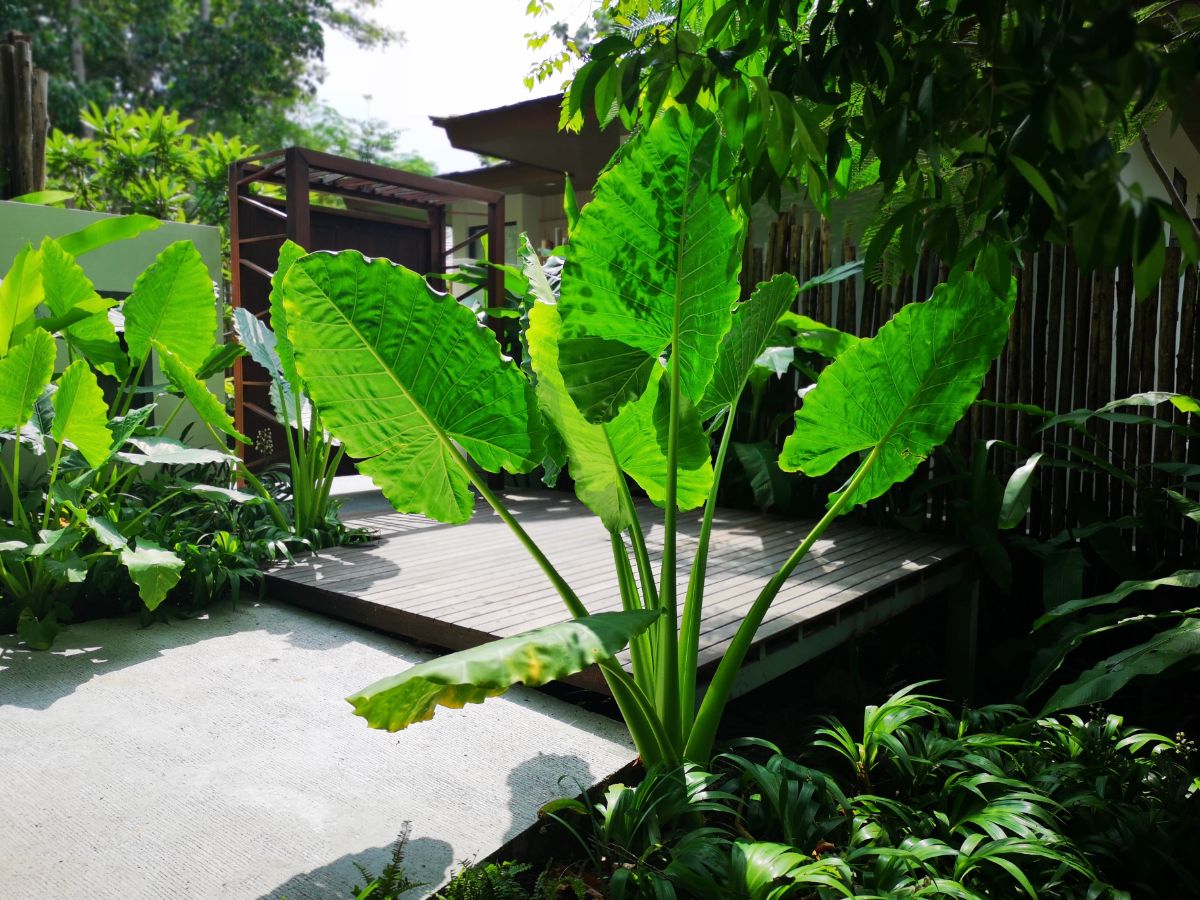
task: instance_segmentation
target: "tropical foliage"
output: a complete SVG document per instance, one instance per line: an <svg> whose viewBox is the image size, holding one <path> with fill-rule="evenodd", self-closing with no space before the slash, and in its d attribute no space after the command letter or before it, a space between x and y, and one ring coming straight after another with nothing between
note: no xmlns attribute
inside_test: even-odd
<svg viewBox="0 0 1200 900"><path fill-rule="evenodd" d="M193 121L173 111L137 109L131 112L113 106L103 112L93 104L80 116L89 129L83 137L56 128L47 145L47 186L71 192L77 208L124 214L143 214L158 219L223 225L228 217L227 199L228 167L234 160L256 153L257 147L217 132L196 136Z"/></svg>
<svg viewBox="0 0 1200 900"><path fill-rule="evenodd" d="M285 122L321 81L326 28L342 33L363 48L380 47L402 39L402 35L380 26L370 15L378 0L190 0L186 2L91 0L85 4L66 0L0 0L0 21L32 36L37 65L51 73L50 119L67 132L79 131L78 113L92 103L105 107L173 109L196 121L201 130L243 135L249 141L262 144L272 129Z"/></svg>
<svg viewBox="0 0 1200 900"><path fill-rule="evenodd" d="M99 295L75 258L116 241L131 238L160 224L144 215L100 220L82 231L21 249L0 285L0 437L6 442L0 468L7 499L0 535L0 631L14 631L33 648L48 647L62 620L119 606L103 590L131 583L146 610L153 612L185 577L196 601L237 592L242 580L257 580L257 562L290 554L290 546L314 546L351 537L330 513L327 478L308 493L324 492L314 509L271 490L228 449L229 439L245 441L205 380L223 373L242 348L219 342L217 305L211 276L195 247L186 241L169 245L137 280L129 297L120 306L120 334L110 313L118 303ZM186 431L202 437L185 443L175 421L186 410L192 420ZM233 527L229 510L241 504L255 508ZM203 501L216 499L225 512L215 517ZM329 447L319 431L308 447ZM146 478L143 472L161 468L170 474ZM76 605L82 598L96 603L92 611ZM212 531L188 527L212 520Z"/></svg>
<svg viewBox="0 0 1200 900"><path fill-rule="evenodd" d="M582 47L569 42L564 52L583 61L571 80L563 109L563 125L579 128L586 114L605 126L618 119L625 128L645 127L670 101L709 110L720 118L740 173L734 191L743 206L765 196L778 209L784 190L797 188L823 214L850 191L874 191L865 259L872 274L886 253L910 270L926 248L951 265L975 256L982 243L1008 252L1068 238L1085 268L1132 259L1140 296L1158 281L1165 258L1163 223L1169 223L1192 261L1200 254L1200 236L1181 197L1167 202L1146 194L1122 172L1128 157L1123 151L1170 102L1183 99L1200 68L1195 5L1172 3L1135 6L1115 0L1050 5L1033 2L882 4L861 0L712 0L607 0L599 5L598 26L607 35ZM1169 197L1176 193L1164 177L1162 187ZM550 4L532 3L529 10L538 13Z"/></svg>
<svg viewBox="0 0 1200 900"><path fill-rule="evenodd" d="M743 219L724 200L733 162L713 115L671 106L603 175L573 228L557 299L535 259L526 260L532 291L525 333L529 372L500 356L495 339L468 310L401 267L353 253L313 254L292 263L282 284L286 330L298 373L328 428L398 509L457 523L470 518L474 488L508 524L557 589L574 622L439 661L435 671L413 670L357 693L352 701L373 725L394 730L428 717L434 704L477 702L516 682L533 683L598 662L647 763L708 759L721 715L756 630L785 580L832 520L904 479L945 436L973 399L1007 332L1013 292L1008 280L960 270L925 303L908 307L874 337L854 344L821 374L780 457L781 467L817 476L837 468L849 476L820 521L751 605L697 710L697 651L714 503L730 440L729 420L778 322L802 287L786 275L760 286L747 301L737 302ZM483 472L529 472L545 460L550 435L566 459L578 494L609 530L624 613L590 612L488 486ZM678 595L676 527L680 510L704 508L699 547L685 593ZM628 478L664 509L666 539L659 572L653 570ZM628 641L632 669L622 666L613 654ZM705 425L722 433L713 459Z"/></svg>
<svg viewBox="0 0 1200 900"><path fill-rule="evenodd" d="M1130 728L1113 715L1033 719L1015 706L998 706L953 713L935 699L906 688L879 705L865 708L860 730L828 719L801 760L790 758L765 741L747 740L706 767L652 769L638 786L613 785L590 810L577 800L556 801L543 810L575 832L606 897L726 897L730 898L934 896L1126 897L1192 894L1199 886L1183 860L1195 835L1196 771L1192 742Z"/></svg>

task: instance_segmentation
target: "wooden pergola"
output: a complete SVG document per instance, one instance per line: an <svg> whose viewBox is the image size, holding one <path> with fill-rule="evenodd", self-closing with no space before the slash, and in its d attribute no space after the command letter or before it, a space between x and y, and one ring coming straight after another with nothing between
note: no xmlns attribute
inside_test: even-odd
<svg viewBox="0 0 1200 900"><path fill-rule="evenodd" d="M230 245L233 306L246 308L261 319L269 314L270 283L283 241L290 240L310 251L356 249L368 256L382 256L435 279L447 271L447 257L479 237L474 234L457 246L446 247L447 205L476 204L486 206L489 263L504 263L504 194L496 190L408 172L295 146L238 160L230 168ZM260 465L282 458L286 440L270 409L268 373L246 356L235 362L234 377L237 428L256 440L242 449L248 463ZM488 300L503 297L503 273L493 265L488 273ZM342 197L345 208L336 208L313 202L313 193ZM272 191L255 191L255 186L272 186Z"/></svg>

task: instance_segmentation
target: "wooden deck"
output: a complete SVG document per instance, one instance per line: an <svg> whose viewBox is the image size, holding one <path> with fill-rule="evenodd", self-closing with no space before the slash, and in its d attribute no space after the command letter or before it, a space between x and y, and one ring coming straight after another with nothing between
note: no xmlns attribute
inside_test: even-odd
<svg viewBox="0 0 1200 900"><path fill-rule="evenodd" d="M348 523L373 529L380 539L370 545L332 550L268 573L268 589L275 598L439 647L461 649L568 618L560 598L502 521L482 503L468 525L450 526L381 509L351 516ZM738 684L739 693L769 681L942 590L960 588L963 607L970 603L972 577L963 548L921 535L838 522L828 530L784 586L762 626ZM752 599L805 535L808 523L725 509L717 513L711 546L699 657L702 674L714 670ZM598 520L571 496L550 491L507 494L509 507L592 612L620 609L608 534ZM698 515L681 516L679 585L683 597L698 530ZM643 524L653 522L646 539L656 566L662 543L661 511L648 506L641 512ZM603 680L593 671L573 679L582 686L603 689Z"/></svg>

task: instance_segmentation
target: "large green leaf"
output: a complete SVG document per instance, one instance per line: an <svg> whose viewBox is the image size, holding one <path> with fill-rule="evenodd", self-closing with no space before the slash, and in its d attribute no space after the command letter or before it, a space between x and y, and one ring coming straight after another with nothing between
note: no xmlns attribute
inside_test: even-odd
<svg viewBox="0 0 1200 900"><path fill-rule="evenodd" d="M459 446L487 471L528 472L544 457L545 429L531 385L514 362L503 357L494 334L479 323L472 311L449 296L433 291L419 275L384 259L368 260L354 250L336 254L316 253L293 263L285 280L283 302L298 373L326 426L398 509L449 522L467 521L474 506Z"/></svg>
<svg viewBox="0 0 1200 900"><path fill-rule="evenodd" d="M396 731L433 717L437 707L460 708L504 693L516 683L536 687L573 674L612 656L650 626L660 613L654 611L639 610L598 614L556 624L421 663L398 675L377 682L346 699L372 727Z"/></svg>
<svg viewBox="0 0 1200 900"><path fill-rule="evenodd" d="M1059 710L1086 706L1107 700L1136 677L1157 674L1176 664L1200 659L1200 617L1186 619L1178 625L1160 632L1146 642L1114 654L1083 673L1075 681L1056 690L1046 703L1042 711L1042 715Z"/></svg>
<svg viewBox="0 0 1200 900"><path fill-rule="evenodd" d="M593 200L585 206L572 233L562 281L560 309L563 320L562 375L578 407L589 421L606 421L645 390L655 361L668 351L677 356L683 395L699 404L711 379L719 345L730 326L730 308L739 295L738 273L741 259L741 221L726 205L719 183L722 170L719 129L709 112L671 107L597 182Z"/></svg>
<svg viewBox="0 0 1200 900"><path fill-rule="evenodd" d="M296 368L287 325L287 313L283 301L283 283L289 269L295 261L306 255L305 249L289 240L281 246L276 270L272 277L269 302L271 327L276 338L280 369L287 382L294 386L299 386L300 380Z"/></svg>
<svg viewBox="0 0 1200 900"><path fill-rule="evenodd" d="M136 549L127 545L120 551L120 559L139 591L139 595L147 609L152 611L157 608L180 579L184 561L170 551L147 539L138 539Z"/></svg>
<svg viewBox="0 0 1200 900"><path fill-rule="evenodd" d="M781 468L814 476L825 474L847 456L872 450L875 460L848 501L853 506L882 495L892 485L907 478L935 447L941 444L978 393L984 376L1005 343L1015 296L1015 280L1006 298L997 296L982 276L962 272L950 283L939 285L929 301L907 305L872 338L862 340L822 371L816 387L807 394L796 418L796 430L786 441L780 459Z"/></svg>
<svg viewBox="0 0 1200 900"><path fill-rule="evenodd" d="M32 317L44 296L43 284L41 276L41 255L30 244L26 244L18 253L0 284L0 356L8 354L18 327Z"/></svg>
<svg viewBox="0 0 1200 900"><path fill-rule="evenodd" d="M799 289L795 276L782 272L758 286L750 298L735 308L730 329L720 344L713 377L698 408L701 419L708 419L722 409L736 404L757 361L766 350L779 319L796 297Z"/></svg>
<svg viewBox="0 0 1200 900"><path fill-rule="evenodd" d="M55 241L46 238L41 247L42 273L46 305L54 317L66 319L74 312L82 310L87 314L64 327L63 334L68 343L98 371L113 376L122 377L127 373L128 362L113 325L105 311L113 303L100 298L90 280L72 256Z"/></svg>
<svg viewBox="0 0 1200 900"><path fill-rule="evenodd" d="M19 344L0 360L0 431L19 431L31 418L35 403L50 382L53 375L56 346L53 337L43 330L38 329L33 331Z"/></svg>
<svg viewBox="0 0 1200 900"><path fill-rule="evenodd" d="M57 241L65 252L77 257L115 242L132 238L146 231L158 228L162 223L151 216L140 214L101 219L79 231L58 237Z"/></svg>
<svg viewBox="0 0 1200 900"><path fill-rule="evenodd" d="M217 326L215 298L208 270L194 245L186 240L170 244L137 279L131 295L124 304L125 334L131 359L139 364L146 360L153 342L157 342L170 351L193 372L199 369L214 345Z"/></svg>
<svg viewBox="0 0 1200 900"><path fill-rule="evenodd" d="M60 377L52 400L54 415L51 431L53 438L60 443L67 441L74 445L91 467L99 467L108 459L112 449L112 434L108 427L107 403L95 375L85 360L77 360L70 364Z"/></svg>
<svg viewBox="0 0 1200 900"><path fill-rule="evenodd" d="M249 443L249 439L238 431L233 420L229 415L224 405L208 388L204 383L198 380L189 366L174 353L155 340L152 344L164 373L172 385L181 392L203 422L215 429L244 443Z"/></svg>
<svg viewBox="0 0 1200 900"><path fill-rule="evenodd" d="M623 408L614 420L603 425L588 422L572 402L558 367L559 315L556 305L539 300L530 307L526 339L535 376L537 398L544 414L563 439L577 496L614 532L632 526L634 517L626 490L621 489L625 472L635 479L656 504L664 504L666 497L667 457L659 442L653 414L666 384L660 364L652 374L652 388ZM681 453L680 458L693 463L679 468L677 497L679 506L687 510L701 505L709 494L713 475L707 440L694 413L686 419L681 430L681 443L694 449Z"/></svg>

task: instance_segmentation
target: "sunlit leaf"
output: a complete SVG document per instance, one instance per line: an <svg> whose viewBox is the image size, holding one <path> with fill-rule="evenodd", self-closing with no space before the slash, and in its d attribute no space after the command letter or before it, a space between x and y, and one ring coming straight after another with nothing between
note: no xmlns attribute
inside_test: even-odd
<svg viewBox="0 0 1200 900"><path fill-rule="evenodd" d="M361 460L359 470L372 478L396 508L449 522L467 521L474 505L459 447L486 471L529 472L544 457L545 429L531 385L513 362L502 357L497 340L464 305L429 288L422 276L382 259L368 260L355 251L315 254L293 263L284 282L283 302L298 371L328 430L345 444L348 454Z"/></svg>
<svg viewBox="0 0 1200 900"><path fill-rule="evenodd" d="M541 628L419 664L398 675L382 680L347 698L357 714L365 718L371 727L395 731L433 717L437 707L460 708L504 693L515 684L537 686L572 675L619 652L634 637L647 629L657 617L659 612L642 610L598 614Z"/></svg>
<svg viewBox="0 0 1200 900"><path fill-rule="evenodd" d="M19 431L31 418L35 403L52 379L56 350L55 340L46 332L38 329L33 331L19 344L0 360L0 431Z"/></svg>
<svg viewBox="0 0 1200 900"><path fill-rule="evenodd" d="M571 237L561 288L560 313L564 322L560 370L576 404L589 421L606 421L646 389L654 361L669 350L678 360L682 393L699 404L710 381L720 341L730 326L729 310L737 298L741 255L739 218L727 206L717 181L719 130L710 113L671 106L596 184L593 200L584 206Z"/></svg>
<svg viewBox="0 0 1200 900"><path fill-rule="evenodd" d="M872 338L862 340L822 371L816 387L806 395L780 459L781 468L814 476L825 474L842 460L856 453L875 451L875 461L849 502L858 505L883 494L890 486L907 478L935 447L941 444L978 393L984 376L1005 343L1015 298L1015 280L1006 299L993 294L985 279L966 272L955 281L938 286L930 301L907 305Z"/></svg>
<svg viewBox="0 0 1200 900"><path fill-rule="evenodd" d="M192 242L180 241L170 245L159 254L154 263L137 278L131 296L124 302L125 334L131 360L140 364L148 358L152 343L156 342L171 352L192 372L198 371L215 343L217 324L213 285L206 266Z"/></svg>
<svg viewBox="0 0 1200 900"><path fill-rule="evenodd" d="M177 355L155 340L152 345L164 373L174 387L180 391L202 421L216 430L244 443L249 443L249 439L238 431L232 418L228 413L224 405Z"/></svg>
<svg viewBox="0 0 1200 900"><path fill-rule="evenodd" d="M70 364L57 381L57 389L52 398L54 414L51 430L52 437L60 443L68 441L81 453L90 466L99 467L108 459L112 449L112 435L108 427L108 409L102 389L87 362L81 359Z"/></svg>

